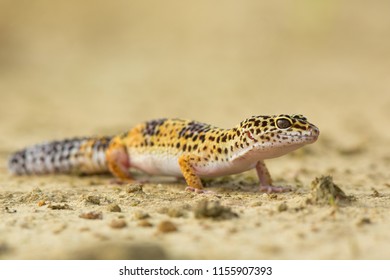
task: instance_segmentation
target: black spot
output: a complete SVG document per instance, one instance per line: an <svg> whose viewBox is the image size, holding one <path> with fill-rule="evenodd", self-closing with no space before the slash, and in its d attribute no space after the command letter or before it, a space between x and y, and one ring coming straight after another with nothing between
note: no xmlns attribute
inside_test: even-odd
<svg viewBox="0 0 390 280"><path fill-rule="evenodd" d="M144 134L147 135L151 135L149 136L156 135L159 131L159 129L158 128L165 123L167 119L165 118L161 118L163 119L158 119L147 122L146 123L144 130Z"/></svg>
<svg viewBox="0 0 390 280"><path fill-rule="evenodd" d="M192 138L192 134L197 133L207 131L210 129L210 125L193 121L192 121L187 124L187 125L183 127L179 133L179 137L182 137L187 134L190 134Z"/></svg>
<svg viewBox="0 0 390 280"><path fill-rule="evenodd" d="M302 130L306 130L306 127L304 126L298 125L300 124L295 124L294 127Z"/></svg>
<svg viewBox="0 0 390 280"><path fill-rule="evenodd" d="M220 147L217 149L218 153L221 153L222 151L222 149Z"/></svg>
<svg viewBox="0 0 390 280"><path fill-rule="evenodd" d="M18 163L18 159L15 157L11 159L11 163L14 164Z"/></svg>

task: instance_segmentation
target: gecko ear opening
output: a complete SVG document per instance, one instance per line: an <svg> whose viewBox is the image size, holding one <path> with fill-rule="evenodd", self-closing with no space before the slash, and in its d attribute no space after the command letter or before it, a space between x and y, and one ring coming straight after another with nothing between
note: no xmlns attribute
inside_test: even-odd
<svg viewBox="0 0 390 280"><path fill-rule="evenodd" d="M255 139L252 133L248 130L247 129L246 133L248 137L252 140L256 140Z"/></svg>

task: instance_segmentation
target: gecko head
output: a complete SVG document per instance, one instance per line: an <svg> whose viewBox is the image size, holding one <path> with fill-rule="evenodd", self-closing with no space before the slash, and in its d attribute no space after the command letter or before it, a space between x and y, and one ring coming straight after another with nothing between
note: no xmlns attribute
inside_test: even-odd
<svg viewBox="0 0 390 280"><path fill-rule="evenodd" d="M260 116L254 116L241 122L238 128L240 130L242 137L241 141L244 141L250 143L252 147L265 151L269 150L271 155L279 156L289 152L305 145L315 142L319 135L319 129L308 121L303 115L291 114L293 115L280 114L282 115Z"/></svg>

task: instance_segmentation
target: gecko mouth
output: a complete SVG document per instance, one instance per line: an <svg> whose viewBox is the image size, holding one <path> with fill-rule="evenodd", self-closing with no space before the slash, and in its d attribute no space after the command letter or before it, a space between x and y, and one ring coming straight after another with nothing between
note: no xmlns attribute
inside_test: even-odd
<svg viewBox="0 0 390 280"><path fill-rule="evenodd" d="M307 142L314 142L318 139L319 135L319 130L315 128L312 128L304 132L304 134L299 133L295 133L282 135L282 137L286 137L289 139L296 139L303 140Z"/></svg>
<svg viewBox="0 0 390 280"><path fill-rule="evenodd" d="M318 135L310 135L308 136L303 136L302 139L306 139L305 140L310 142L314 142L318 139Z"/></svg>
<svg viewBox="0 0 390 280"><path fill-rule="evenodd" d="M296 135L284 135L281 137L285 137L289 139L304 140L306 142L315 142L318 138L319 135L318 134L310 135L302 135L298 134Z"/></svg>

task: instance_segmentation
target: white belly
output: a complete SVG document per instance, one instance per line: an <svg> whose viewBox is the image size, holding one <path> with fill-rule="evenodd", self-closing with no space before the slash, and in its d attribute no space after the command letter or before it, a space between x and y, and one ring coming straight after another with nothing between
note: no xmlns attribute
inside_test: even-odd
<svg viewBox="0 0 390 280"><path fill-rule="evenodd" d="M226 162L211 162L204 166L196 166L195 168L196 174L200 176L201 177L209 178L229 175L241 173L249 170L255 168L257 161L241 161L238 165L237 162L229 161L230 162L224 161Z"/></svg>
<svg viewBox="0 0 390 280"><path fill-rule="evenodd" d="M182 176L182 174L179 166L177 157L175 156L164 155L148 154L132 154L130 157L130 162L131 166L144 172L152 175L173 176L178 177Z"/></svg>
<svg viewBox="0 0 390 280"><path fill-rule="evenodd" d="M134 154L134 152L130 158L131 166L141 171L152 175L169 176L182 177L182 173L179 165L177 156L150 154L142 153L144 154ZM201 177L208 178L228 175L240 173L256 167L257 160L250 158L241 158L233 161L216 162L200 163L193 166L195 173Z"/></svg>

